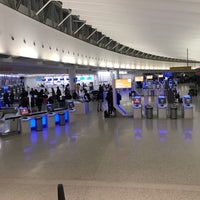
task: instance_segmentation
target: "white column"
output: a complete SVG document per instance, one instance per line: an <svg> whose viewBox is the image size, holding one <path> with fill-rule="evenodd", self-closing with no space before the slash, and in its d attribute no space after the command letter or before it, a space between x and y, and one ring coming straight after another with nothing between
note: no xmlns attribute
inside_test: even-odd
<svg viewBox="0 0 200 200"><path fill-rule="evenodd" d="M71 95L72 93L75 89L76 82L75 84L74 80L76 76L76 70L75 66L71 66L69 70L69 74L70 84L70 89Z"/></svg>
<svg viewBox="0 0 200 200"><path fill-rule="evenodd" d="M119 79L120 78L119 73L119 69L117 69L116 72L116 79Z"/></svg>

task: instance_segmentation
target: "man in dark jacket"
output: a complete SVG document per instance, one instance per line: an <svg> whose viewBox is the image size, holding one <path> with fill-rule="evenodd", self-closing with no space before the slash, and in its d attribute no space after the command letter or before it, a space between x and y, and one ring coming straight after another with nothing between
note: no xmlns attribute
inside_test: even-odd
<svg viewBox="0 0 200 200"><path fill-rule="evenodd" d="M114 110L113 105L113 94L111 86L107 94L106 99L108 103L108 113L111 114L112 114L113 110Z"/></svg>
<svg viewBox="0 0 200 200"><path fill-rule="evenodd" d="M103 88L100 84L99 89L99 90L97 94L97 100L98 102L97 107L97 111L99 111L97 112L102 111L102 107L103 97Z"/></svg>

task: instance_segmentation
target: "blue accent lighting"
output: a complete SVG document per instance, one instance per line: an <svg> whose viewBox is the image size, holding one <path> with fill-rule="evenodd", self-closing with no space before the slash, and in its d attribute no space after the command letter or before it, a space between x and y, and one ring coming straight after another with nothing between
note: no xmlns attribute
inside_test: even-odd
<svg viewBox="0 0 200 200"><path fill-rule="evenodd" d="M43 127L47 127L47 117L48 116L44 115L42 117L42 125Z"/></svg>
<svg viewBox="0 0 200 200"><path fill-rule="evenodd" d="M86 79L82 76L81 78L80 76L80 81L82 81Z"/></svg>
<svg viewBox="0 0 200 200"><path fill-rule="evenodd" d="M58 113L56 113L54 117L56 125L57 124L60 122L60 118Z"/></svg>
<svg viewBox="0 0 200 200"><path fill-rule="evenodd" d="M35 118L31 118L30 121L30 128L32 129L36 128L36 122Z"/></svg>
<svg viewBox="0 0 200 200"><path fill-rule="evenodd" d="M36 82L40 82L41 80L41 78L40 77L36 77Z"/></svg>
<svg viewBox="0 0 200 200"><path fill-rule="evenodd" d="M87 80L92 80L92 77L90 75L88 78L87 76Z"/></svg>
<svg viewBox="0 0 200 200"><path fill-rule="evenodd" d="M69 112L67 110L65 113L65 121L69 122L67 121L69 121Z"/></svg>
<svg viewBox="0 0 200 200"><path fill-rule="evenodd" d="M74 83L75 83L79 80L78 79L76 76L74 79Z"/></svg>

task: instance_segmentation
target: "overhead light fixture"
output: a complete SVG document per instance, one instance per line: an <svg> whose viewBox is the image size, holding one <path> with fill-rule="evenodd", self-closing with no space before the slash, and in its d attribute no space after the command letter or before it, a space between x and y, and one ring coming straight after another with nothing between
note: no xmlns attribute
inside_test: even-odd
<svg viewBox="0 0 200 200"><path fill-rule="evenodd" d="M86 21L83 22L85 23L81 25L74 33L75 34L76 34L85 26L86 22Z"/></svg>
<svg viewBox="0 0 200 200"><path fill-rule="evenodd" d="M49 0L40 10L39 8L39 12L38 10L35 15L38 16L36 15L40 15L39 14L48 4L52 2L52 0Z"/></svg>
<svg viewBox="0 0 200 200"><path fill-rule="evenodd" d="M70 13L58 24L58 27L64 23L71 15L72 13L70 9Z"/></svg>

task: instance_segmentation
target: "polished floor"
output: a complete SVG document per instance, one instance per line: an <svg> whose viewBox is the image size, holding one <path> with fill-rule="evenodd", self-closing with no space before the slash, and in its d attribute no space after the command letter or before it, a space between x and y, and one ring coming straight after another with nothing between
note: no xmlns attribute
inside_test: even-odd
<svg viewBox="0 0 200 200"><path fill-rule="evenodd" d="M85 116L79 115L76 121L67 125L37 132L33 132L29 135L19 136L14 136L0 139L0 199L7 200L53 200L57 199L57 184L63 183L67 200L160 200L200 200L200 97L193 98L194 108L194 117L192 120L179 118L176 120L147 119L137 120L130 117L126 118L122 117L104 119L102 112L96 112L95 105L90 105L95 109Z"/></svg>

